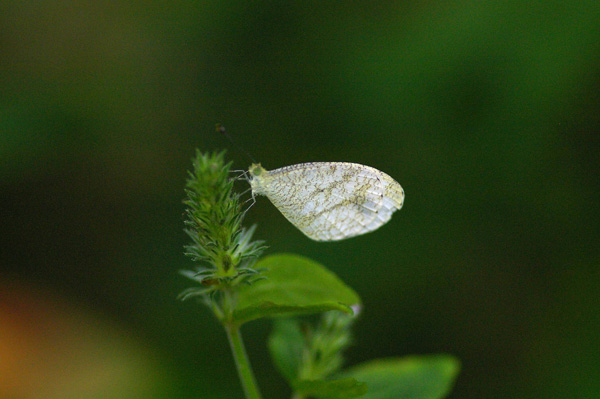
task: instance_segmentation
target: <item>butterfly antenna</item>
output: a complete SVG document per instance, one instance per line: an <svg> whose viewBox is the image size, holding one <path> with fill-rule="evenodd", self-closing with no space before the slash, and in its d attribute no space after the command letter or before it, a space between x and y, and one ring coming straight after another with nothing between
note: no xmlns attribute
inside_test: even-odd
<svg viewBox="0 0 600 399"><path fill-rule="evenodd" d="M255 159L249 154L249 152L232 140L232 139L227 132L225 128L221 123L217 123L216 126L216 131L220 133L238 150L246 155L252 162L252 163L256 163Z"/></svg>

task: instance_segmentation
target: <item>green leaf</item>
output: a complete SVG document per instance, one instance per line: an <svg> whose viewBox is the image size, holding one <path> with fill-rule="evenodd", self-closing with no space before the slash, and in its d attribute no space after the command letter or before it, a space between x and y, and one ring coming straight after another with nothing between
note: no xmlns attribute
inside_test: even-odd
<svg viewBox="0 0 600 399"><path fill-rule="evenodd" d="M431 355L427 356L414 356L397 359L380 359L360 365L344 373L348 377L352 377L366 382L370 391L362 398L367 399L439 399L444 397L450 392L460 368L460 362L455 358L448 355Z"/></svg>
<svg viewBox="0 0 600 399"><path fill-rule="evenodd" d="M240 287L237 305L233 318L236 322L241 323L262 317L287 316L315 313L333 310L341 311L352 314L351 306L360 304L360 298L351 288L347 286L334 274L318 263L307 258L291 254L279 254L265 257L256 264L255 269L264 269L261 276L266 278L249 285Z"/></svg>
<svg viewBox="0 0 600 399"><path fill-rule="evenodd" d="M307 396L313 396L325 399L341 399L361 397L367 393L367 384L360 382L353 378L342 378L344 379L330 380L306 380L300 381L294 384L294 388L299 392Z"/></svg>
<svg viewBox="0 0 600 399"><path fill-rule="evenodd" d="M299 322L294 319L280 319L275 321L273 330L268 341L268 345L274 364L284 377L290 382L295 381L298 376L298 369L299 369L305 344L305 339L302 333Z"/></svg>

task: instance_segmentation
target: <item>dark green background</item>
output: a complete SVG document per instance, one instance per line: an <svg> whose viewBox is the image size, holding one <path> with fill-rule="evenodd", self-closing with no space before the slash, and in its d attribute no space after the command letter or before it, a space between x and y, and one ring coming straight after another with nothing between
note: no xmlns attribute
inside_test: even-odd
<svg viewBox="0 0 600 399"><path fill-rule="evenodd" d="M183 256L183 186L194 150L227 149L235 168L244 169L251 162L213 131L218 121L268 169L309 161L352 161L376 167L396 178L406 190L406 205L388 224L372 234L336 243L313 243L288 223L265 198L258 198L246 221L260 224L256 236L267 241L270 252L296 252L328 265L363 297L365 311L356 327L356 344L347 355L349 365L377 357L446 352L460 357L464 367L451 398L600 398L599 198L600 194L600 1L444 1L257 1L129 1L1 1L0 6L0 207L3 233L0 243L0 320L14 328L18 339L42 342L47 325L39 326L34 309L52 320L56 308L78 309L84 320L71 326L74 335L85 341L89 324L102 331L118 330L105 344L107 360L80 354L80 365L62 376L65 388L96 360L111 368L129 347L144 348L130 368L147 367L154 371L131 377L140 391L118 391L115 397L172 397L184 398L243 397L224 334L205 308L174 299L189 283L176 272L191 265ZM264 342L271 323L257 320L242 329L265 398L287 397L287 388L270 363ZM67 345L53 351L58 360L76 351ZM35 354L20 353L17 345L14 354L37 363ZM110 379L86 397L111 387ZM29 325L28 334L19 334L22 323ZM73 313L57 311L57 321Z"/></svg>

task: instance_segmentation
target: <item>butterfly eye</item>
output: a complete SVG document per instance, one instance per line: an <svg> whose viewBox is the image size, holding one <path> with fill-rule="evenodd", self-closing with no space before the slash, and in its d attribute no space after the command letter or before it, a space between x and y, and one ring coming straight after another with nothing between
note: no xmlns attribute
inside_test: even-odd
<svg viewBox="0 0 600 399"><path fill-rule="evenodd" d="M265 169L259 164L253 164L249 169L250 174L253 176L260 176Z"/></svg>

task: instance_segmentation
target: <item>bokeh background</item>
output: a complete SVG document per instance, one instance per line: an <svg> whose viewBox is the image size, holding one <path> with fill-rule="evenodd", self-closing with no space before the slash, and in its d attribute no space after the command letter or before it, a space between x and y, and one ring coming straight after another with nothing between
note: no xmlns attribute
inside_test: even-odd
<svg viewBox="0 0 600 399"><path fill-rule="evenodd" d="M272 252L295 252L326 264L361 295L365 305L348 358L349 365L375 358L430 353L451 353L461 358L464 367L451 398L600 398L599 146L600 142L600 4L597 0L493 1L143 1L5 1L0 2L0 206L2 229L0 244L0 398L243 398L223 330L201 305L177 302L176 294L190 285L177 271L192 265L181 253L187 239L183 232L183 185L195 150L227 150L235 168L246 169L250 161L213 131L215 122L222 122L234 138L269 169L307 161L350 161L375 166L399 180L408 195L404 207L386 226L371 234L338 243L312 243L291 225L262 197L247 215L247 223L259 223L257 237L266 240ZM242 328L264 397L281 399L290 393L268 359L265 343L271 322L255 321Z"/></svg>

